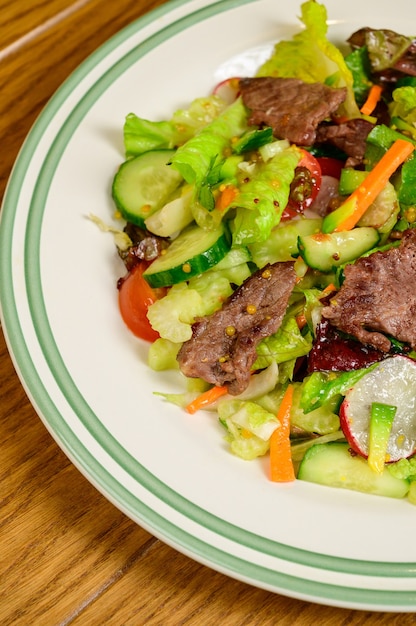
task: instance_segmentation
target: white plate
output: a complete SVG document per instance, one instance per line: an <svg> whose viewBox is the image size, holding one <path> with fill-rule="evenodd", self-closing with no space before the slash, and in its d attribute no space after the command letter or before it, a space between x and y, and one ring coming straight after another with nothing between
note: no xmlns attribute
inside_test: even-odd
<svg viewBox="0 0 416 626"><path fill-rule="evenodd" d="M299 29L299 3L292 0L284 3L273 0L226 0L213 4L207 0L173 1L151 12L119 33L87 60L52 98L30 133L15 166L4 201L1 226L1 287L3 323L13 360L30 399L50 432L75 465L107 498L144 528L194 559L238 579L286 595L325 604L373 610L410 612L416 609L416 545L414 538L416 509L406 502L321 487L303 482L280 486L269 482L263 461L245 462L231 455L224 446L222 430L208 413L191 416L153 395L153 391L179 390L175 376L156 375L146 368L146 344L132 337L119 319L115 281L124 272L110 236L102 233L85 217L91 212L108 221L113 211L109 185L122 158L122 127L125 115L131 111L151 119L167 118L176 109L209 92L214 83L228 75L252 73L266 46L280 38L287 38ZM410 35L416 28L412 0L398 0L379 9L379 0L327 1L331 38L340 43L359 26L389 27Z"/></svg>

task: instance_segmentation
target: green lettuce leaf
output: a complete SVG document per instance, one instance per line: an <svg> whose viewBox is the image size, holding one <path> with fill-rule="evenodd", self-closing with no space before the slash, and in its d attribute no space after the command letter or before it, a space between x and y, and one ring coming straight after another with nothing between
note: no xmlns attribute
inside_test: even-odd
<svg viewBox="0 0 416 626"><path fill-rule="evenodd" d="M231 140L235 137L239 137L247 128L247 111L240 97L226 109L215 119L203 128L183 145L178 148L172 160L172 167L178 170L188 183L195 183L198 187L204 183L208 174L212 171L216 164L222 163L227 152L231 153Z"/></svg>
<svg viewBox="0 0 416 626"><path fill-rule="evenodd" d="M333 372L313 372L309 377L305 378L302 384L302 390L300 402L300 406L306 414L307 413L322 406L331 400L334 396L341 395L345 395L346 391L362 378L365 375L373 370L379 363L375 363L367 368L337 373Z"/></svg>
<svg viewBox="0 0 416 626"><path fill-rule="evenodd" d="M310 350L312 346L312 339L310 335L303 336L301 333L294 317L289 316L283 322L279 330L274 334L262 340L257 347L257 358L253 367L255 369L262 369L268 366L274 361L279 364L306 355Z"/></svg>
<svg viewBox="0 0 416 626"><path fill-rule="evenodd" d="M342 113L351 118L361 116L354 95L354 83L352 74L346 63L340 50L327 39L327 12L325 6L313 0L309 0L301 5L301 20L306 28L294 36L292 40L279 42L275 45L274 52L270 59L262 65L257 74L259 76L271 76L291 78L297 78L309 83L319 82L329 84L333 87L347 87L347 97L342 107Z"/></svg>
<svg viewBox="0 0 416 626"><path fill-rule="evenodd" d="M287 204L290 190L290 185L293 179L295 170L300 158L299 150L295 147L290 147L280 152L266 163L259 165L247 182L241 184L239 194L229 207L237 209L233 230L233 245L244 245L267 240L272 230L279 222L283 211Z"/></svg>
<svg viewBox="0 0 416 626"><path fill-rule="evenodd" d="M416 139L416 87L408 86L404 86L396 89L392 92L392 101L389 107L389 113L392 118L397 117L404 121L412 127L414 133L413 138Z"/></svg>
<svg viewBox="0 0 416 626"><path fill-rule="evenodd" d="M172 148L182 145L192 137L199 130L216 118L228 105L220 98L215 95L196 99L190 104L189 109L181 109L175 112L170 121L151 121L138 117L134 112L127 115L124 126L124 142L126 157L129 158L143 153L150 150Z"/></svg>
<svg viewBox="0 0 416 626"><path fill-rule="evenodd" d="M269 442L271 434L279 425L277 418L272 414L255 402L247 401L231 400L218 403L218 414L220 422L227 430L226 441L229 443L231 452L245 460L252 460L267 453L269 449Z"/></svg>
<svg viewBox="0 0 416 626"><path fill-rule="evenodd" d="M394 463L387 465L388 469L393 476L399 479L408 479L412 481L416 480L416 457L414 456L407 459L401 459Z"/></svg>
<svg viewBox="0 0 416 626"><path fill-rule="evenodd" d="M366 100L369 91L372 85L371 76L371 67L366 46L364 46L353 51L345 57L345 62L352 74L353 78L353 87L356 101L358 106L362 106Z"/></svg>

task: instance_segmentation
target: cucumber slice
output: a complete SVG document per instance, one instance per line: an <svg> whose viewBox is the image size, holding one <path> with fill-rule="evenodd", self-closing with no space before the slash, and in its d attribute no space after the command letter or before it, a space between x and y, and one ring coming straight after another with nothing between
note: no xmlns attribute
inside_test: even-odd
<svg viewBox="0 0 416 626"><path fill-rule="evenodd" d="M328 273L332 271L337 267L343 265L356 259L376 246L380 240L380 236L377 230L371 227L359 227L352 230L329 233L327 234L321 233L298 237L298 247L299 253L308 266L324 273Z"/></svg>
<svg viewBox="0 0 416 626"><path fill-rule="evenodd" d="M349 444L344 442L334 442L332 443L314 445L307 451L300 465L298 473L298 479L333 487L349 489L366 493L398 498L402 498L406 496L409 490L408 480L396 478L386 469L381 473L374 472L369 466L366 460L358 456L352 456L349 451Z"/></svg>
<svg viewBox="0 0 416 626"><path fill-rule="evenodd" d="M221 224L214 230L204 230L198 226L193 225L184 230L171 244L164 255L157 258L147 269L143 274L148 283L153 287L169 286L181 282L206 271L214 266L222 260L230 249L230 234L225 225Z"/></svg>
<svg viewBox="0 0 416 626"><path fill-rule="evenodd" d="M343 168L341 171L338 190L339 194L342 195L349 196L365 179L368 175L369 172L354 169L350 168Z"/></svg>
<svg viewBox="0 0 416 626"><path fill-rule="evenodd" d="M182 230L193 221L192 204L193 190L190 186L186 188L181 188L182 193L179 197L175 198L167 203L160 209L156 211L149 217L145 221L146 228L152 233L161 237L170 237Z"/></svg>
<svg viewBox="0 0 416 626"><path fill-rule="evenodd" d="M231 249L226 255L213 269L219 271L237 267L240 265L245 264L251 261L251 255L247 247L243 246L237 247Z"/></svg>
<svg viewBox="0 0 416 626"><path fill-rule="evenodd" d="M183 181L182 177L178 171L171 168L168 164L175 151L171 150L157 150L147 152L126 161L121 165L113 180L112 193L115 203L123 218L140 227L145 228L145 220L164 205Z"/></svg>
<svg viewBox="0 0 416 626"><path fill-rule="evenodd" d="M301 217L301 218L281 223L271 232L267 240L259 243L253 243L248 246L251 253L253 262L260 268L264 267L268 263L293 260L293 256L298 254L298 236L304 236L319 233L322 223L322 218L310 219Z"/></svg>

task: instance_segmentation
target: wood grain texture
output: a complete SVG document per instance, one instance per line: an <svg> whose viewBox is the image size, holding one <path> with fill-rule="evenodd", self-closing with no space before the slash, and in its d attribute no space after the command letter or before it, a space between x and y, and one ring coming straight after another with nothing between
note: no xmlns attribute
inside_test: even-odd
<svg viewBox="0 0 416 626"><path fill-rule="evenodd" d="M79 6L78 10L59 19L44 30L40 29L20 47L13 51L2 59L0 50L0 134L2 142L2 161L0 175L0 197L2 197L10 171L23 141L35 120L49 99L73 70L94 51L114 34L146 12L164 3L162 0L146 0L146 3L129 0L119 0L115 2L105 2L105 0L90 0ZM68 3L63 0L53 0L57 10L67 8ZM21 13L19 19L26 20L26 13ZM17 4L24 7L25 3L20 0ZM15 4L10 0L10 7Z"/></svg>
<svg viewBox="0 0 416 626"><path fill-rule="evenodd" d="M98 493L68 460L55 443L32 408L17 377L0 332L0 625L5 626L103 625L160 626L198 625L245 626L264 625L301 626L310 624L380 626L413 625L415 616L407 615L363 612L320 606L270 593L231 579L191 560L160 541L131 521ZM65 0L0 0L0 92L0 135L2 142L0 165L0 197L3 193L12 164L29 129L44 105L67 76L95 49L121 28L162 2L155 0L88 0L76 2Z"/></svg>

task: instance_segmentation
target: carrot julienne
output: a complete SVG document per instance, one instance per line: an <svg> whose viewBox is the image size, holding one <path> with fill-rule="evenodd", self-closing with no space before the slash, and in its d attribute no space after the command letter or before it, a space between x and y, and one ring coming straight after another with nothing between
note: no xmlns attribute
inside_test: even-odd
<svg viewBox="0 0 416 626"><path fill-rule="evenodd" d="M297 315L295 319L299 329L302 329L307 323L307 319L304 313L299 313L301 314Z"/></svg>
<svg viewBox="0 0 416 626"><path fill-rule="evenodd" d="M223 386L215 386L201 394L195 399L186 406L186 412L193 414L199 410L215 402L219 398L227 393L227 387Z"/></svg>
<svg viewBox="0 0 416 626"><path fill-rule="evenodd" d="M271 436L270 443L270 479L274 482L290 482L295 480L295 473L291 454L290 437L290 417L293 400L293 385L289 385L286 389L278 411L277 417L280 423L280 427L276 428Z"/></svg>
<svg viewBox="0 0 416 626"><path fill-rule="evenodd" d="M403 139L396 139L380 160L370 172L363 182L359 185L342 205L324 218L322 229L324 233L349 230L355 227L358 222L375 199L383 189L392 175L404 162L412 153L415 147L411 142Z"/></svg>
<svg viewBox="0 0 416 626"><path fill-rule="evenodd" d="M234 200L238 194L238 189L233 185L227 185L221 192L217 200L216 204L216 208L220 210L226 210L229 206Z"/></svg>
<svg viewBox="0 0 416 626"><path fill-rule="evenodd" d="M323 289L319 297L319 299L325 298L327 296L334 291L338 291L337 290L336 286L332 283L330 283Z"/></svg>
<svg viewBox="0 0 416 626"><path fill-rule="evenodd" d="M380 100L382 92L382 88L380 85L374 84L370 89L366 100L359 111L364 115L371 115L375 108L377 104Z"/></svg>

